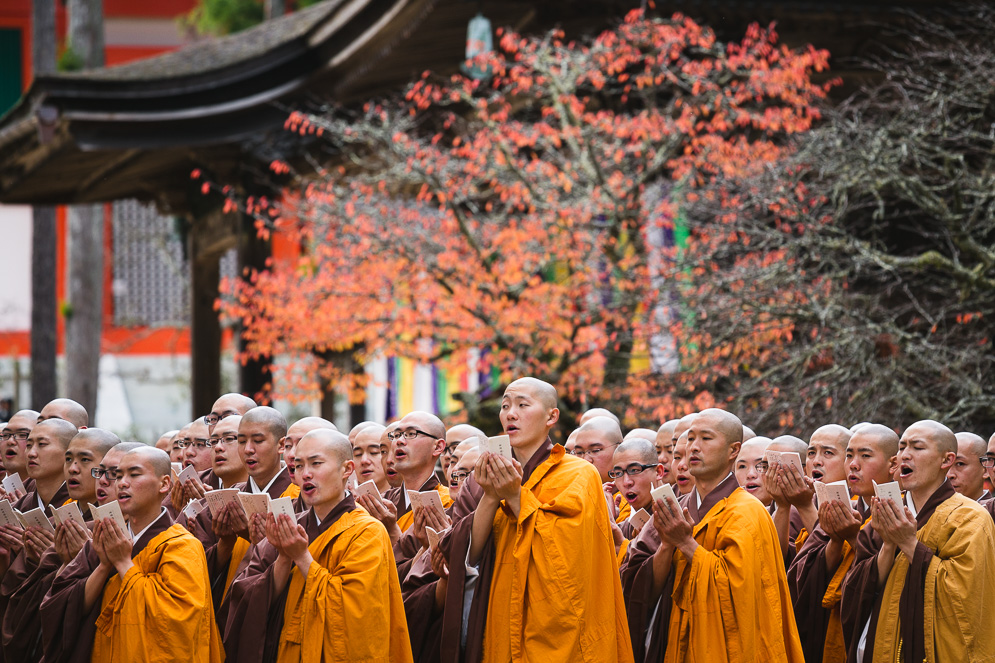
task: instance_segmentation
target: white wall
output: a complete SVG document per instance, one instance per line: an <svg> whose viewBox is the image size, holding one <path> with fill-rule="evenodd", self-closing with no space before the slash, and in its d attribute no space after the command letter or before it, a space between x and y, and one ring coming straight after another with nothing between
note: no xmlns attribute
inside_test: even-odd
<svg viewBox="0 0 995 663"><path fill-rule="evenodd" d="M26 331L30 329L31 293L31 259L32 217L31 206L12 206L0 205L0 331ZM0 354L8 354L5 348L0 347Z"/></svg>

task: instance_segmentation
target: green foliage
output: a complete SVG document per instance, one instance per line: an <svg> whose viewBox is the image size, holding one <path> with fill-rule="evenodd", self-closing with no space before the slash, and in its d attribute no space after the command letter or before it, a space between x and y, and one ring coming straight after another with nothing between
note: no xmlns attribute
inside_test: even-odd
<svg viewBox="0 0 995 663"><path fill-rule="evenodd" d="M199 0L198 4L184 19L184 23L192 27L200 34L224 35L238 32L258 24L264 20L264 0ZM316 4L322 0L288 0L287 6L289 12Z"/></svg>
<svg viewBox="0 0 995 663"><path fill-rule="evenodd" d="M80 71L84 69L84 63L82 58L71 46L67 45L58 58L57 67L58 71L63 72L69 72Z"/></svg>

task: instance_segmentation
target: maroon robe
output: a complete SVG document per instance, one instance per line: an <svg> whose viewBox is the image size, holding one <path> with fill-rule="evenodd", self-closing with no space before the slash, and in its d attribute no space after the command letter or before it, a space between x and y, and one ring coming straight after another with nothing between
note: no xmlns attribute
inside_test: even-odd
<svg viewBox="0 0 995 663"><path fill-rule="evenodd" d="M273 590L272 567L278 556L278 551L266 540L252 547L246 555L247 563L245 567L234 580L224 604L226 608L225 627L222 631L226 654L226 660L239 663L262 663L276 660L280 641L289 582L278 596ZM343 515L357 508L352 495L346 495L332 510L319 525L311 508L297 517L298 524L304 527L310 543L326 531Z"/></svg>
<svg viewBox="0 0 995 663"><path fill-rule="evenodd" d="M51 586L40 607L43 654L45 663L89 663L91 656L96 628L96 620L101 610L101 600L97 600L88 612L84 608L86 581L101 562L92 546L92 541L88 541L74 560L54 578ZM172 523L167 511L160 515L132 546L132 558L136 557L154 538L171 527Z"/></svg>
<svg viewBox="0 0 995 663"><path fill-rule="evenodd" d="M873 529L873 519L858 535L854 562L842 585L841 618L849 663L869 663L873 655L873 648L879 610L882 586L878 583L877 555L884 542ZM925 657L924 628L924 598L926 573L934 552L919 541L908 570L900 600L900 619L903 643L902 662L923 661ZM938 506L956 493L947 479L930 497L916 515L917 529L922 529ZM863 662L857 660L857 650L863 630L870 619Z"/></svg>

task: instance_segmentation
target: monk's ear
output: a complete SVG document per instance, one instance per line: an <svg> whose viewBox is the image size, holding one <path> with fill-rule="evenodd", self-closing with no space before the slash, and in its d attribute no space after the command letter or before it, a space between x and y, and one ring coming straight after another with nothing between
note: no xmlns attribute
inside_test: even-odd
<svg viewBox="0 0 995 663"><path fill-rule="evenodd" d="M661 463L659 463L656 468L656 479L658 479L662 480L664 475L664 465Z"/></svg>
<svg viewBox="0 0 995 663"><path fill-rule="evenodd" d="M355 470L355 461L350 459L344 462L342 466L342 476L344 482Z"/></svg>
<svg viewBox="0 0 995 663"><path fill-rule="evenodd" d="M172 481L171 476L168 474L160 478L160 486L158 490L159 494L164 495L169 494L172 486Z"/></svg>
<svg viewBox="0 0 995 663"><path fill-rule="evenodd" d="M890 476L894 476L895 471L897 470L898 460L898 456L897 455L890 457L888 472Z"/></svg>
<svg viewBox="0 0 995 663"><path fill-rule="evenodd" d="M435 446L433 450L433 457L439 457L445 452L446 442L444 438L438 438L436 442Z"/></svg>
<svg viewBox="0 0 995 663"><path fill-rule="evenodd" d="M729 445L730 457L733 462L735 462L735 459L738 458L742 446L742 442L734 442Z"/></svg>
<svg viewBox="0 0 995 663"><path fill-rule="evenodd" d="M957 454L949 451L944 454L943 459L941 463L941 468L945 470L949 470L954 464L956 462Z"/></svg>
<svg viewBox="0 0 995 663"><path fill-rule="evenodd" d="M559 420L560 412L558 408L555 407L549 410L547 421L546 423L547 427L551 427L555 425Z"/></svg>

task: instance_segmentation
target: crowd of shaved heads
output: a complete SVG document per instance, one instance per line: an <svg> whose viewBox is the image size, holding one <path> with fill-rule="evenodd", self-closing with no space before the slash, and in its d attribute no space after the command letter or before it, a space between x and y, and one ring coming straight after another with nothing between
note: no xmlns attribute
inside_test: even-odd
<svg viewBox="0 0 995 663"><path fill-rule="evenodd" d="M446 422L433 412L411 411L387 421L354 421L347 429L316 415L293 419L240 393L223 394L206 413L147 442L133 442L95 426L82 405L64 398L12 413L0 429L4 498L18 518L39 507L53 530L0 524L0 661L134 660L108 651L140 651L155 660L310 661L314 651L341 646L340 660L439 661L782 661L794 663L956 662L989 660L995 651L995 433L953 430L942 422L828 422L801 436L754 426L725 409L711 408L657 421L640 421L602 406L567 415L554 385L526 376L508 384L494 420ZM140 609L172 626L175 635L156 643L101 611L126 595L135 576L161 577L149 551L157 546L186 560L188 587L168 590L208 597L181 611L156 591L128 594ZM309 584L352 573L370 574L348 599ZM250 512L250 496L291 511ZM358 616L376 628L344 630ZM63 517L76 506L85 526ZM300 626L318 617L326 626Z"/></svg>

